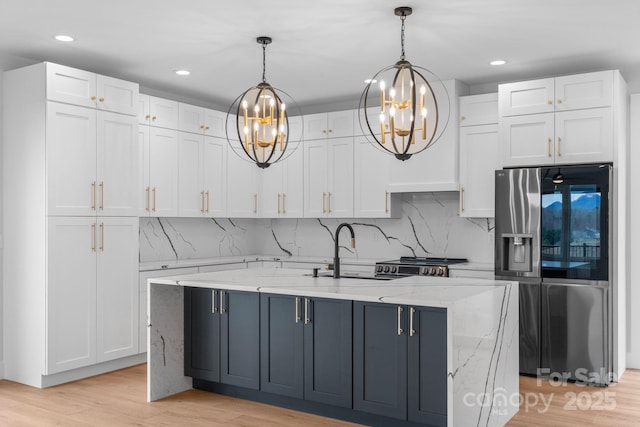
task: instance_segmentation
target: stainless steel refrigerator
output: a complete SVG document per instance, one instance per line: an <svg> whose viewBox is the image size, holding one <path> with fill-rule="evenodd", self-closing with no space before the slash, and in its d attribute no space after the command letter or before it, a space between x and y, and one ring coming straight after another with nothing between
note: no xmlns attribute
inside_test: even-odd
<svg viewBox="0 0 640 427"><path fill-rule="evenodd" d="M610 240L611 236L610 201L611 164L498 170L495 176L496 214L495 273L497 278L519 281L520 361L520 373L573 380L592 384L605 385L609 383L612 371L611 286Z"/></svg>

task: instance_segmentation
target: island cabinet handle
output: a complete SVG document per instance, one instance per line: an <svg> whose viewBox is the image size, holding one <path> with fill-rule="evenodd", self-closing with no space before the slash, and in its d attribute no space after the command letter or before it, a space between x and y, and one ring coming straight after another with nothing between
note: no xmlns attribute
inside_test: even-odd
<svg viewBox="0 0 640 427"><path fill-rule="evenodd" d="M305 298L305 315L304 324L308 324L311 323L309 315L309 299L307 298Z"/></svg>
<svg viewBox="0 0 640 427"><path fill-rule="evenodd" d="M405 331L401 328L401 318L403 310L403 307L399 306L398 305L397 312L397 332L398 336L403 335L401 334Z"/></svg>
<svg viewBox="0 0 640 427"><path fill-rule="evenodd" d="M212 290L211 292L212 308L212 313L215 314L216 312L216 306L215 302L216 296L216 290Z"/></svg>
<svg viewBox="0 0 640 427"><path fill-rule="evenodd" d="M220 300L219 301L219 310L221 314L226 312L227 311L225 305L225 291L222 291L222 289L219 293Z"/></svg>
<svg viewBox="0 0 640 427"><path fill-rule="evenodd" d="M414 329L414 313L416 312L415 308L411 307L410 310L409 327L410 331L410 337L412 337L414 336L416 332Z"/></svg>
<svg viewBox="0 0 640 427"><path fill-rule="evenodd" d="M300 319L299 307L300 299L301 298L297 297L295 299L295 322L296 324L300 322L301 318Z"/></svg>

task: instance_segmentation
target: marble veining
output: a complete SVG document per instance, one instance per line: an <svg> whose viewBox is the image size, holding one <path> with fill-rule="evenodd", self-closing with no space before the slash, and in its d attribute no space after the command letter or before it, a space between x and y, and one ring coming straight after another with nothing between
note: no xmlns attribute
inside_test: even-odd
<svg viewBox="0 0 640 427"><path fill-rule="evenodd" d="M241 255L266 254L287 256L332 257L334 249L334 231L340 223L347 222L353 224L356 235L356 249L347 244L341 245L341 257L359 259L394 259L403 256L424 256L466 258L473 262L492 263L494 251L493 244L494 222L493 218L460 218L459 213L459 197L457 192L438 193L411 193L402 195L402 217L395 219L365 219L361 218L343 219L326 218L272 219L186 218L140 218L140 261L183 260Z"/></svg>

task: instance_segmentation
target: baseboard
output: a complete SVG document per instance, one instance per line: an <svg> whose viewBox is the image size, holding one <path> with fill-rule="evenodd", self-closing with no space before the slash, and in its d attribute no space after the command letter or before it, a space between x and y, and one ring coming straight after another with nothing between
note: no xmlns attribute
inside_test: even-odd
<svg viewBox="0 0 640 427"><path fill-rule="evenodd" d="M41 387L44 388L82 379L129 367L147 362L147 354L143 353L93 365L72 370L50 375L42 376L42 380Z"/></svg>
<svg viewBox="0 0 640 427"><path fill-rule="evenodd" d="M0 380L4 379L4 361L0 361Z"/></svg>

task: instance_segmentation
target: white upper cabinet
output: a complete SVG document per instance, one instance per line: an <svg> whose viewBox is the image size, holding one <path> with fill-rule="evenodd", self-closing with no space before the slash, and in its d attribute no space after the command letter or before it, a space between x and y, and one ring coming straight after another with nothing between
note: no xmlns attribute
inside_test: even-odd
<svg viewBox="0 0 640 427"><path fill-rule="evenodd" d="M162 98L155 97L147 95L139 95L142 100L139 104L138 117L139 123L157 127L172 129L178 129L178 102Z"/></svg>
<svg viewBox="0 0 640 427"><path fill-rule="evenodd" d="M174 130L150 127L149 138L149 151L146 157L148 163L149 177L149 184L145 189L145 199L150 217L175 217L178 213L178 132Z"/></svg>
<svg viewBox="0 0 640 427"><path fill-rule="evenodd" d="M500 150L498 131L498 93L493 93L459 97L461 119L460 127L460 217L494 217L495 208L494 179L495 170L502 168L502 154Z"/></svg>
<svg viewBox="0 0 640 427"><path fill-rule="evenodd" d="M135 115L138 108L138 84L60 65L46 62L47 83L46 88L48 100L88 107L130 115Z"/></svg>
<svg viewBox="0 0 640 427"><path fill-rule="evenodd" d="M389 162L395 159L392 156L375 147L363 136L355 137L354 147L355 151L354 160L354 218L380 218L391 217L395 218L400 216L400 194L390 194L388 187Z"/></svg>
<svg viewBox="0 0 640 427"><path fill-rule="evenodd" d="M303 146L304 152L304 217L323 217L346 218L353 217L353 178L354 150L353 137L305 142Z"/></svg>
<svg viewBox="0 0 640 427"><path fill-rule="evenodd" d="M466 94L467 90L466 86L454 80L443 81L447 91L440 90L436 87L435 94L438 100L449 98L450 110L448 115L441 111L438 122L441 127L447 125L441 137L434 145L422 152L414 155L405 162L392 157L389 167L389 192L459 191L458 159L459 153L459 128L457 120L459 116L458 97Z"/></svg>
<svg viewBox="0 0 640 427"><path fill-rule="evenodd" d="M258 178L260 171L256 164L247 160L241 158L231 149L227 149L227 189L226 193L227 207L227 216L233 218L252 218L260 216L260 207L261 203L258 192Z"/></svg>
<svg viewBox="0 0 640 427"><path fill-rule="evenodd" d="M604 107L611 106L613 101L614 71L604 71L591 73L512 83L500 85L499 90L500 116L525 115L558 111Z"/></svg>
<svg viewBox="0 0 640 427"><path fill-rule="evenodd" d="M202 159L202 186L204 193L204 215L208 217L218 217L226 215L227 207L227 154L228 144L226 140L215 137L205 136L201 157Z"/></svg>
<svg viewBox="0 0 640 427"><path fill-rule="evenodd" d="M225 128L226 120L226 114L222 112L217 111L183 103L179 103L179 124L178 129L181 131L202 134L224 138L226 138Z"/></svg>
<svg viewBox="0 0 640 427"><path fill-rule="evenodd" d="M459 110L460 118L459 123L461 127L491 124L498 124L498 93L490 93L488 94L472 95L459 98Z"/></svg>
<svg viewBox="0 0 640 427"><path fill-rule="evenodd" d="M308 115L304 117L304 140L310 140L343 137L349 137L354 135L354 110L346 110L326 113L320 113Z"/></svg>
<svg viewBox="0 0 640 427"><path fill-rule="evenodd" d="M500 116L500 143L502 147L504 166L520 166L606 162L613 161L614 130L614 121L619 113L613 98L623 83L618 71L599 72L524 82L506 84L499 87ZM546 97L546 107L541 100Z"/></svg>
<svg viewBox="0 0 640 427"><path fill-rule="evenodd" d="M299 148L285 160L276 163L261 171L260 177L261 185L261 216L268 218L278 218L295 217L299 218L303 216L303 149Z"/></svg>

